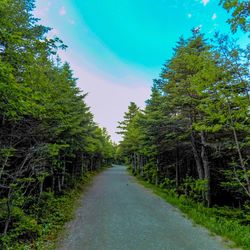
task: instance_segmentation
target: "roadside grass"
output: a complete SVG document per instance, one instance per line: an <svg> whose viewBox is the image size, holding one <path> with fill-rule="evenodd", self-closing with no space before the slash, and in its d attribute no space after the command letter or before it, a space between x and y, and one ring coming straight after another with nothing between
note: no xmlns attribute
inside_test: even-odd
<svg viewBox="0 0 250 250"><path fill-rule="evenodd" d="M174 206L179 208L183 213L195 223L203 226L207 228L212 234L217 235L221 237L226 246L233 248L248 250L250 249L250 225L241 225L241 211L239 209L235 209L227 207L220 207L206 208L201 204L195 202L188 198L183 195L178 197L176 193L172 190L167 190L150 183L146 181L140 177L136 176L138 182L147 188L152 190L155 194L159 196Z"/></svg>
<svg viewBox="0 0 250 250"><path fill-rule="evenodd" d="M11 239L12 235L7 236L3 239L5 242L5 249L12 250L29 250L33 249L40 250L50 250L55 249L58 242L58 237L65 234L65 224L74 218L75 212L80 203L80 198L83 194L85 190L92 182L94 176L95 176L106 168L101 168L96 171L87 173L77 181L74 184L74 188L64 191L63 194L56 196L52 193L48 192L44 193L45 197L43 197L43 204L39 204L34 210L38 210L41 217L39 220L40 233L39 236L32 240L32 242L27 240L25 241L20 240L19 242L15 242Z"/></svg>

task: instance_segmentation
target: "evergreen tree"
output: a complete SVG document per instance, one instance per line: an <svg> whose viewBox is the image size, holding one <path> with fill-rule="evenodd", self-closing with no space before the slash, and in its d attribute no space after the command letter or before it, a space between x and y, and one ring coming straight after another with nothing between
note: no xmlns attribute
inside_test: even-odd
<svg viewBox="0 0 250 250"><path fill-rule="evenodd" d="M34 7L34 0L3 0L0 7L0 142L0 231L1 237L0 248L8 248L11 243L15 249L15 243L33 239L42 234L42 226L47 217L46 209L48 197L56 197L77 184L88 171L110 164L113 157L113 145L106 131L98 127L93 120L93 116L85 102L85 96L77 86L77 81L68 63L61 63L57 55L57 50L67 47L57 38L49 40L45 35L50 29L37 24L37 20L31 13Z"/></svg>

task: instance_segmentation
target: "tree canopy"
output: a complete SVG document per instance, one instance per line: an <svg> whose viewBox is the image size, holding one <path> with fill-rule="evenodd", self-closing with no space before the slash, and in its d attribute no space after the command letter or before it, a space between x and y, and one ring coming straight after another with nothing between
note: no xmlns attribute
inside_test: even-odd
<svg viewBox="0 0 250 250"><path fill-rule="evenodd" d="M0 136L0 227L3 240L0 244L0 248L5 247L13 240L21 241L41 234L40 224L42 224L44 209L46 209L46 194L59 195L70 188L88 172L111 163L114 151L113 144L106 130L97 126L85 101L86 96L77 86L77 81L68 63L62 63L57 55L57 50L67 48L59 38L48 38L47 33L50 29L37 23L38 19L33 17L34 0L3 0L0 6Z"/></svg>
<svg viewBox="0 0 250 250"><path fill-rule="evenodd" d="M211 41L198 31L194 29L188 39L180 38L175 47L173 57L164 64L159 79L154 80L151 97L147 100L145 109L139 112L129 120L125 118L126 126L123 133L125 135L120 145L120 152L127 164L131 165L134 173L139 174L149 181L159 185L170 185L177 193L186 195L205 204L209 207L215 204L231 205L248 203L250 198L249 163L250 148L249 139L250 130L249 117L249 70L248 51L239 47L234 40L224 35L216 34Z"/></svg>

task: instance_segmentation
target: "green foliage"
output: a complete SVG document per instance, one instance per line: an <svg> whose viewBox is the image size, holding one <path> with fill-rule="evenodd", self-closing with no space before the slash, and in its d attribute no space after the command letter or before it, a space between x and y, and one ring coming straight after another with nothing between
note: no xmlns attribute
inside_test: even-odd
<svg viewBox="0 0 250 250"><path fill-rule="evenodd" d="M175 181L165 177L164 180L164 182L163 180L159 186L160 188L167 189L174 189L175 187Z"/></svg>
<svg viewBox="0 0 250 250"><path fill-rule="evenodd" d="M250 6L249 1L241 0L220 0L220 5L221 5L228 11L226 12L231 12L232 16L229 20L228 18L228 22L231 26L231 30L235 33L237 31L238 27L242 29L244 32L248 32L250 29L250 22L249 18L250 14Z"/></svg>
<svg viewBox="0 0 250 250"><path fill-rule="evenodd" d="M65 197L60 197L65 191L75 187L76 180L80 180L88 171L96 170L102 166L111 164L114 153L114 146L109 137L106 130L98 127L93 120L93 116L85 102L86 94L82 94L77 85L77 80L74 76L69 64L61 62L57 54L58 50L67 48L59 38L47 39L47 33L50 29L37 23L38 19L33 16L32 12L35 6L33 0L3 0L0 6L0 138L0 195L1 199L0 226L1 241L0 248L12 245L15 250L15 241L18 247L19 241L30 243L37 240L45 226L49 228L49 223L44 226L42 221L48 218L47 208L59 220L55 225L62 226L59 221L64 222L63 216L67 219L66 214L59 212L61 204L68 201ZM44 209L45 213L40 208Z"/></svg>
<svg viewBox="0 0 250 250"><path fill-rule="evenodd" d="M214 38L208 42L204 35L194 29L188 39L180 38L174 51L173 57L164 64L159 80L154 80L150 99L146 101L145 110L139 112L130 119L126 119L126 125L123 131L123 139L120 145L120 155L126 159L128 164L132 164L134 171L150 181L164 186L164 180L169 179L175 183L176 192L188 196L197 201L202 201L209 206L221 195L232 195L232 206L239 201L243 205L250 196L249 161L249 148L248 135L250 131L249 116L249 70L248 49L241 49L234 40L225 35L215 34ZM221 189L222 184L228 188Z"/></svg>
<svg viewBox="0 0 250 250"><path fill-rule="evenodd" d="M249 48L243 49L232 39L227 36L216 33L211 41L196 29L192 29L192 35L187 39L181 37L177 44L172 57L163 66L159 79L154 80L151 95L144 110L139 111L129 119L125 119L127 125L123 127L123 139L119 146L119 155L131 167L133 174L141 177L147 181L148 185L153 184L162 188L166 194L167 199L178 206L198 222L208 227L214 232L225 236L233 240L239 245L249 248L249 241L245 235L249 235L249 229L243 226L249 224L249 213L247 206L250 196L250 168L249 161L250 150L249 135L250 131L249 116ZM233 4L237 5L240 1L227 1ZM203 205L213 208L206 209ZM211 214L211 220L207 220Z"/></svg>
<svg viewBox="0 0 250 250"><path fill-rule="evenodd" d="M75 208L76 208L78 199L81 196L84 189L90 182L94 175L94 174L87 173L79 179L75 181L74 188L65 192L59 196L56 195L52 192L43 192L38 202L33 197L29 197L30 202L29 215L25 213L25 211L20 206L23 202L25 198L23 197L21 202L16 202L19 206L15 206L13 209L13 215L14 225L12 230L6 235L1 237L1 247L4 249L21 249L54 249L57 237L57 236L62 230L65 223L73 218Z"/></svg>
<svg viewBox="0 0 250 250"><path fill-rule="evenodd" d="M183 178L183 182L180 187L180 188L186 196L186 197L190 197L191 199L196 201L198 202L202 202L204 194L207 190L208 181L205 179L199 179L197 180L189 176L187 176L184 180Z"/></svg>
<svg viewBox="0 0 250 250"><path fill-rule="evenodd" d="M116 133L121 134L123 135L127 129L127 127L132 120L136 115L139 110L139 109L135 103L134 102L130 102L130 105L128 106L128 110L124 115L124 120L120 122L119 121L119 126L117 127L120 131Z"/></svg>

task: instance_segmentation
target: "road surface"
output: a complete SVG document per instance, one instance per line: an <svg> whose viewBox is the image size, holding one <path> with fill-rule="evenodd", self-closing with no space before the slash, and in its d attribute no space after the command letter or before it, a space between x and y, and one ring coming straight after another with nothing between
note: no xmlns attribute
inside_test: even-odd
<svg viewBox="0 0 250 250"><path fill-rule="evenodd" d="M96 176L93 183L86 192L83 197L79 209L77 210L75 219L67 225L68 234L64 239L60 241L58 249L63 250L219 250L226 249L219 240L209 235L206 230L198 226L193 226L192 222L183 217L181 213L175 208L136 182L136 180L128 174L125 167L121 166L117 166L108 169Z"/></svg>

